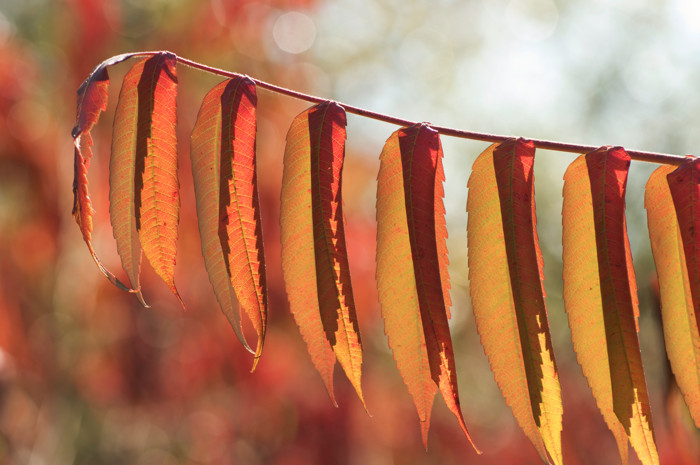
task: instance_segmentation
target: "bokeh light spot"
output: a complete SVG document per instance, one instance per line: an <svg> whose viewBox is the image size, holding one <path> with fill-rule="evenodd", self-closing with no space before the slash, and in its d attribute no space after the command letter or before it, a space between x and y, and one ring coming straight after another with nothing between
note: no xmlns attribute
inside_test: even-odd
<svg viewBox="0 0 700 465"><path fill-rule="evenodd" d="M273 35L276 45L282 50L289 53L296 54L302 53L308 50L313 44L316 37L316 28L313 20L303 13L297 12L290 12L279 16L275 22L273 29Z"/></svg>

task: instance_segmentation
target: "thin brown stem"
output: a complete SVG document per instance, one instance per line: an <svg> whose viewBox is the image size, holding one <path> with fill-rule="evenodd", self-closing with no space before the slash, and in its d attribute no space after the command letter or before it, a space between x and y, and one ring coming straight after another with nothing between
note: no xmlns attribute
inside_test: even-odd
<svg viewBox="0 0 700 465"><path fill-rule="evenodd" d="M509 136L469 131L441 126L431 125L429 126L443 135L460 138L488 142L502 142L514 136ZM663 164L680 165L686 156L637 150L626 150L633 160ZM405 127L416 124L416 122L407 120L342 103L336 102L349 113L380 121ZM563 152L578 153L585 153L595 150L598 146L576 144L538 139L530 139L537 148ZM259 87L277 93L313 103L319 103L329 100L320 97L307 94L279 86L248 76ZM208 66L185 58L177 57L178 62L197 69L214 74L229 77L241 76L241 73L235 73L221 69ZM151 56L161 52L138 52L130 55L136 57Z"/></svg>

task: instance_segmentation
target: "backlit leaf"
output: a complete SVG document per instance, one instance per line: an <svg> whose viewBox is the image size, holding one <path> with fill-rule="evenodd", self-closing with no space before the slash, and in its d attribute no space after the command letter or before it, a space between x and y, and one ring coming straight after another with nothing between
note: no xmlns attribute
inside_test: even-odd
<svg viewBox="0 0 700 465"><path fill-rule="evenodd" d="M628 462L627 436L643 464L658 464L650 411L637 334L638 303L625 220L625 191L630 158L622 148L601 148L579 158L570 165L564 177L563 227L564 298L576 354L604 419L615 436L623 464Z"/></svg>
<svg viewBox="0 0 700 465"><path fill-rule="evenodd" d="M659 168L652 174L646 186L645 201L651 245L657 272L661 297L661 304L665 343L670 364L696 426L700 428L700 338L696 313L699 303L694 303L695 295L691 290L690 273L684 242L677 217L671 190L669 184L680 194L684 183L696 182L693 188L697 190L697 178L693 180L688 168L696 161L691 161L674 172L675 167L666 165ZM690 198L683 199L683 195L678 195L679 206L683 207L684 203L691 204L693 200L698 201L697 191L694 197L690 191ZM688 205L685 209L686 215L694 210Z"/></svg>
<svg viewBox="0 0 700 465"><path fill-rule="evenodd" d="M74 200L72 213L79 227L84 239L95 262L104 275L115 285L124 290L131 290L108 271L97 256L93 248L91 235L93 229L92 216L94 212L89 195L87 174L92 156L92 148L93 142L91 130L98 121L100 115L107 107L109 80L106 64L103 63L95 69L78 90L78 98L76 124L72 131L74 142L74 177L73 188Z"/></svg>
<svg viewBox="0 0 700 465"><path fill-rule="evenodd" d="M438 133L425 124L419 124L397 131L388 139L382 152L377 191L377 281L386 334L400 373L414 401L421 424L421 433L426 447L432 406L435 394L439 388L449 408L456 416L466 436L471 441L460 409L453 351L447 315L449 280L447 269L445 212L442 200L444 175L442 167L442 151Z"/></svg>
<svg viewBox="0 0 700 465"><path fill-rule="evenodd" d="M179 186L177 176L176 103L177 82L175 54L163 52L136 64L125 76L116 111L110 170L110 212L119 254L133 286L138 287L141 249L157 273L166 283L182 303L174 283L174 274L179 206Z"/></svg>
<svg viewBox="0 0 700 465"><path fill-rule="evenodd" d="M202 249L209 277L220 305L242 344L250 351L242 331L239 304L249 317L258 336L254 370L261 355L266 328L267 296L261 222L260 218L255 161L256 147L256 110L257 98L253 81L244 77L237 77L220 83L205 96L191 138L191 158Z"/></svg>
<svg viewBox="0 0 700 465"><path fill-rule="evenodd" d="M692 297L696 323L700 320L700 241L696 241L696 231L700 231L700 160L696 158L689 158L680 166L667 176L683 244L683 248Z"/></svg>
<svg viewBox="0 0 700 465"><path fill-rule="evenodd" d="M124 78L121 89L119 101L115 113L110 164L110 219L112 224L118 252L124 269L132 285L137 291L143 304L139 277L142 253L135 222L134 197L135 165L135 130L138 114L137 106L138 102L136 96L138 83L146 60L142 60L131 68Z"/></svg>
<svg viewBox="0 0 700 465"><path fill-rule="evenodd" d="M500 144L494 144L481 154L474 163L468 185L468 250L470 289L477 328L497 382L517 421L544 461L549 461L548 456L557 464L562 464L561 438L562 418L562 405L557 371L549 332L543 284L543 265L536 229L533 167L535 148L533 142L512 139Z"/></svg>
<svg viewBox="0 0 700 465"><path fill-rule="evenodd" d="M283 272L291 309L316 367L323 379L334 403L332 382L333 370L336 358L364 404L361 388L362 351L352 289L346 248L342 207L342 170L345 152L346 118L344 109L333 102L324 102L303 112L295 118L288 132L285 153L281 200L281 228Z"/></svg>
<svg viewBox="0 0 700 465"><path fill-rule="evenodd" d="M169 52L138 52L114 57L99 64L79 89L74 139L73 214L96 265L113 284L143 300L139 278L143 254L181 302L174 280L180 204L177 159L177 61L217 75L236 76L215 86L205 97L191 135L191 160L202 249L207 271L218 301L241 343L254 354L253 371L261 357L267 328L267 291L256 168L256 82L271 91L315 101L320 99L182 59ZM487 148L474 162L467 199L470 290L477 328L497 382L519 425L544 461L562 464L562 404L558 374L550 337L543 282L543 260L538 241L534 195L534 143L523 139L510 139ZM564 298L576 354L604 420L613 433L623 465L628 465L630 442L644 465L659 464L639 345L639 303L625 217L625 193L630 157L622 148L601 148L579 158L566 170L563 207ZM438 131L424 122L393 132L382 150L377 186L377 284L385 331L400 373L418 413L422 438L426 449L434 396L439 390L470 442L460 405L449 321L451 307L441 145ZM282 173L281 218L282 268L291 311L334 405L333 378L337 359L361 400L362 349L350 275L344 227L342 185L346 132L345 108L339 104L326 101L299 114L289 129ZM696 425L700 427L700 245L695 237L700 227L700 160L689 156L679 169L664 165L649 178L645 199L652 248L659 278L666 348L671 365ZM133 57L145 58L127 72L116 109L110 166L110 212L117 248L130 285L120 282L97 257L92 242L94 212L88 189L88 170L93 154L92 130L107 107L109 80L107 68ZM684 450L671 454L692 463L694 452L681 436L670 440ZM255 351L246 342L242 311L258 336ZM502 139L496 136L442 128L441 132L467 138ZM12 119L21 130L36 115L22 107ZM539 146L571 151L578 145L540 140ZM399 122L396 118L355 108L351 111L376 119ZM639 160L656 161L673 157L636 151ZM31 272L41 257L30 255L19 264ZM30 227L23 236L32 245L43 238ZM674 414L669 422L675 435L679 419Z"/></svg>

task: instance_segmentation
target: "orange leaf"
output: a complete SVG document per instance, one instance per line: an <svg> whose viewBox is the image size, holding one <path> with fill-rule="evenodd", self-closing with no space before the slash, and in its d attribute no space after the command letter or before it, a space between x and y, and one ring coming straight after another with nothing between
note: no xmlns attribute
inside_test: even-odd
<svg viewBox="0 0 700 465"><path fill-rule="evenodd" d="M191 138L191 156L199 225L206 268L219 303L242 344L250 350L242 332L239 303L251 320L258 336L254 370L262 351L266 326L267 296L261 222L259 210L255 158L257 98L253 81L245 77L237 77L220 83L205 96Z"/></svg>
<svg viewBox="0 0 700 465"><path fill-rule="evenodd" d="M658 464L650 411L637 335L638 303L624 213L625 205L624 198L630 158L622 148L601 148L579 158L570 165L564 177L563 226L564 296L576 354L601 412L616 439L623 464L628 463L627 436L643 464Z"/></svg>
<svg viewBox="0 0 700 465"><path fill-rule="evenodd" d="M548 462L548 454L557 465L562 463L561 439L562 411L559 382L549 332L543 284L543 263L536 230L533 165L535 150L533 142L511 139L500 144L494 144L481 154L474 163L468 185L468 252L470 289L477 328L497 382L517 421L544 461Z"/></svg>
<svg viewBox="0 0 700 465"><path fill-rule="evenodd" d="M698 158L693 157L688 159L674 171L667 176L668 183L674 204L681 236L692 297L696 323L700 320L700 242L695 240L695 232L700 230L700 162Z"/></svg>
<svg viewBox="0 0 700 465"><path fill-rule="evenodd" d="M438 133L425 124L419 124L397 131L388 139L382 152L377 191L377 276L379 295L386 333L400 373L414 401L421 424L422 439L426 447L432 406L438 385L448 407L456 416L466 436L471 441L460 409L453 351L447 316L449 281L447 270L445 211L442 203L444 174L442 167L442 151Z"/></svg>
<svg viewBox="0 0 700 465"><path fill-rule="evenodd" d="M344 158L346 116L343 108L332 102L324 102L305 111L296 117L289 129L285 153L281 201L281 224L283 272L291 309L316 367L323 379L334 403L332 376L336 357L362 401L361 380L362 350L350 278L345 240L342 207L342 170Z"/></svg>
<svg viewBox="0 0 700 465"><path fill-rule="evenodd" d="M118 249L124 267L133 285L139 288L138 280L141 254L141 248L155 270L182 303L174 283L174 273L179 205L179 186L177 177L176 102L177 80L175 72L176 58L172 53L163 52L136 64L125 76L116 110L110 170L110 212Z"/></svg>
<svg viewBox="0 0 700 465"><path fill-rule="evenodd" d="M696 426L700 428L700 338L696 313L698 306L691 288L690 273L684 242L677 217L669 181L679 190L679 179L690 180L686 176L688 164L674 172L675 166L662 166L652 174L646 186L645 201L651 245L658 276L661 298L661 304L665 343L670 364ZM688 214L693 210L689 204L685 210ZM684 201L682 196L678 196L681 208ZM686 198L685 202L693 203ZM697 193L694 198L698 199Z"/></svg>
<svg viewBox="0 0 700 465"><path fill-rule="evenodd" d="M142 60L131 68L124 78L117 107L115 111L111 156L110 161L110 218L113 228L113 233L122 264L132 285L136 290L140 301L146 306L142 296L139 276L141 261L141 249L136 228L134 204L135 156L135 141L136 133L134 129L138 116L136 92L138 83L146 60Z"/></svg>
<svg viewBox="0 0 700 465"><path fill-rule="evenodd" d="M91 235L93 227L92 219L93 211L89 195L87 174L92 154L93 140L91 134L91 130L98 121L100 115L107 107L109 80L107 68L115 60L109 60L97 67L80 87L78 91L78 98L76 124L72 131L74 142L74 177L73 188L74 200L72 213L79 227L93 259L104 275L114 284L121 289L131 291L130 289L109 272L96 255L91 240ZM116 58L126 59L126 56Z"/></svg>

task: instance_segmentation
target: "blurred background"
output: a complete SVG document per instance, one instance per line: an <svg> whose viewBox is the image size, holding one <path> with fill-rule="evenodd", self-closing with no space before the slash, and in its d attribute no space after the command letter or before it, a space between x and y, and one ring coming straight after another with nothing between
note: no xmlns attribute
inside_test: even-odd
<svg viewBox="0 0 700 465"><path fill-rule="evenodd" d="M0 464L465 464L533 464L542 463L516 425L497 388L475 330L469 298L466 262L466 185L472 162L487 144L443 137L453 302L452 327L463 411L474 440L485 453L477 457L441 400L436 400L427 453L422 449L416 412L386 344L374 282L376 176L380 149L395 127L350 115L344 181L345 209L354 288L364 345L363 385L370 418L342 374L336 376L338 408L333 408L290 315L281 275L278 222L282 156L287 127L308 104L259 90L258 169L270 294L269 332L260 366L250 375L251 356L241 348L215 300L201 258L189 163L189 136L201 99L221 78L179 66L179 111L180 171L182 203L176 281L188 309L186 313L146 264L143 268L143 292L152 309L141 308L134 296L116 290L98 271L71 216L73 161L70 132L75 120L76 89L98 63L115 54L140 50L169 50L190 59L335 100L408 119L478 131L685 154L700 147L700 4L692 0L605 1L521 0L265 0L1 0L0 5ZM563 449L567 464L619 463L615 444L601 417L573 353L561 297L561 178L573 155L539 151L535 168L539 235L544 256L551 330L561 379L564 408ZM642 193L653 165L633 162L628 185L628 222L641 302L641 342L662 464L698 463L698 431L693 429L666 363ZM108 217L107 187L111 123L121 79L130 64L111 67L110 107L93 133L96 143L90 178L92 198L96 209L94 241L98 254L110 269L121 272Z"/></svg>

